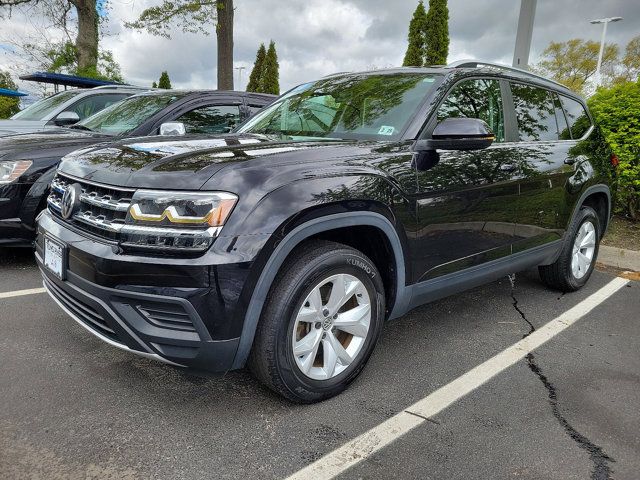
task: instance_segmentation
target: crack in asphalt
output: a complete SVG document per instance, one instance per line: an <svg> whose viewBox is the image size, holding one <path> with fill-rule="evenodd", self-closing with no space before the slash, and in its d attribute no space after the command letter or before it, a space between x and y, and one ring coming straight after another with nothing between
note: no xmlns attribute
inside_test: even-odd
<svg viewBox="0 0 640 480"><path fill-rule="evenodd" d="M577 443L578 447L586 451L594 465L591 475L591 480L611 480L612 470L609 463L616 461L606 454L602 448L592 442L573 427L560 411L557 395L556 388L549 380L537 363L534 355L531 351L525 357L528 367L538 378L541 381L548 393L548 399L554 416L569 436L573 440ZM520 316L529 325L529 332L525 333L522 338L526 338L537 329L518 306L518 301L515 295L515 273L508 276L511 286L511 297L513 302L513 306Z"/></svg>

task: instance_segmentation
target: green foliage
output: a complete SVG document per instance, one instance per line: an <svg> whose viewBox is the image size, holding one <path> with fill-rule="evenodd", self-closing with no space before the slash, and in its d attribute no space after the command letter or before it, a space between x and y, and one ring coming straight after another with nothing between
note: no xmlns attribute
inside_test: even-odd
<svg viewBox="0 0 640 480"><path fill-rule="evenodd" d="M261 77L259 88L259 92L279 95L279 67L275 45L274 41L271 41L264 60L264 64L263 73Z"/></svg>
<svg viewBox="0 0 640 480"><path fill-rule="evenodd" d="M640 81L620 84L608 89L599 89L588 101L590 109L612 149L619 159L618 174L618 205L623 208L636 220L640 219Z"/></svg>
<svg viewBox="0 0 640 480"><path fill-rule="evenodd" d="M157 82L154 81L152 84L152 88L154 88L154 89L158 88Z"/></svg>
<svg viewBox="0 0 640 480"><path fill-rule="evenodd" d="M171 89L172 87L170 79L168 74L167 71L163 71L160 76L157 86L157 88L164 89Z"/></svg>
<svg viewBox="0 0 640 480"><path fill-rule="evenodd" d="M449 32L448 25L449 13L447 4L447 0L429 0L429 10L426 17L426 48L425 65L446 65L447 61L449 45Z"/></svg>
<svg viewBox="0 0 640 480"><path fill-rule="evenodd" d="M10 117L20 110L18 98L10 97L0 97L0 119L5 119ZM0 88L16 90L17 86L8 73L0 70Z"/></svg>
<svg viewBox="0 0 640 480"><path fill-rule="evenodd" d="M415 10L409 25L408 42L408 47L403 62L403 66L417 66L419 67L424 65L427 14L422 0L420 0L418 5Z"/></svg>
<svg viewBox="0 0 640 480"><path fill-rule="evenodd" d="M542 60L535 66L535 70L565 85L572 90L584 94L588 82L595 74L600 45L597 41L577 39L572 39L565 42L551 42L542 54ZM604 50L601 71L604 80L608 82L615 76L615 71L618 64L619 47L614 44L606 44Z"/></svg>
<svg viewBox="0 0 640 480"><path fill-rule="evenodd" d="M254 66L251 72L247 86L247 92L258 92L259 87L262 79L264 63L266 55L266 49L263 43L261 43L256 55L256 59L254 63Z"/></svg>
<svg viewBox="0 0 640 480"><path fill-rule="evenodd" d="M98 58L98 65L83 69L79 68L78 63L77 46L73 43L68 41L61 44L54 44L42 52L43 61L45 70L49 72L62 73L103 80L108 80L118 82L124 82L119 65L115 60L111 51L105 50L99 51ZM38 50L39 46L30 44L25 46L32 51Z"/></svg>
<svg viewBox="0 0 640 480"><path fill-rule="evenodd" d="M152 34L170 38L171 25L177 25L184 33L201 33L207 35L211 34L211 26L217 18L217 0L163 0L161 5L150 7L144 10L136 21L124 23L126 27L138 30L145 30Z"/></svg>

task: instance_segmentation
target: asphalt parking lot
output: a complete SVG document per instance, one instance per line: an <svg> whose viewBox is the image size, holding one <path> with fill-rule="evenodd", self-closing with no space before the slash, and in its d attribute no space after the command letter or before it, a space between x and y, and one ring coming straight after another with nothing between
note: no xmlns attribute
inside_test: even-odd
<svg viewBox="0 0 640 480"><path fill-rule="evenodd" d="M596 272L583 291L564 295L543 288L534 271L517 274L513 288L508 278L420 308L389 324L366 370L344 394L320 404L305 406L291 405L259 385L244 371L230 373L223 378L206 378L119 351L94 338L64 314L44 293L0 298L0 478L284 478L318 460L518 342L598 291L614 279L611 273ZM520 360L379 451L359 453L358 462L338 477L346 479L373 478L467 479L471 478L566 479L638 479L640 467L640 283L630 281L575 323ZM0 252L0 297L4 293L41 287L40 276L28 251Z"/></svg>

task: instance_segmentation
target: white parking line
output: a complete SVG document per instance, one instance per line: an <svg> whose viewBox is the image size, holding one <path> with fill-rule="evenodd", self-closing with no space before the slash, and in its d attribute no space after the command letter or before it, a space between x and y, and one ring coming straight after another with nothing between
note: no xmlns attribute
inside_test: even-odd
<svg viewBox="0 0 640 480"><path fill-rule="evenodd" d="M0 292L0 299L7 298L17 297L27 295L44 293L47 291L43 288L36 288L30 289L21 290L6 292Z"/></svg>
<svg viewBox="0 0 640 480"><path fill-rule="evenodd" d="M316 480L331 479L367 458L393 442L485 383L498 374L522 359L531 352L572 325L627 284L628 280L621 278L616 278L600 289L567 311L526 337L461 376L415 403L408 408L302 469L290 476L288 480L300 480L312 478Z"/></svg>

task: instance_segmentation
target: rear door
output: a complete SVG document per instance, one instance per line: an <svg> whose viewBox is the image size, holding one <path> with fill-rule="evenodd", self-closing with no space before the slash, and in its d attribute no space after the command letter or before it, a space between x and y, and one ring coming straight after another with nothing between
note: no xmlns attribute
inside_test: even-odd
<svg viewBox="0 0 640 480"><path fill-rule="evenodd" d="M561 239L564 232L563 207L566 203L566 184L574 169L572 164L575 159L570 157L569 150L576 143L571 140L566 119L558 95L554 92L535 85L516 82L510 82L511 93L519 137L518 146L524 161L520 163L517 173L520 193L516 203L517 222L513 252L516 253Z"/></svg>
<svg viewBox="0 0 640 480"><path fill-rule="evenodd" d="M510 113L505 109L503 97L504 82L496 78L473 78L461 80L451 88L437 110L437 119L430 121L426 133L427 139L438 122L451 117L466 117L482 119L489 124L496 136L494 144L486 150L429 152L420 161L417 170L418 189L417 212L418 219L416 265L421 281L473 267L509 256L514 238L515 220L515 204L519 192L515 175L520 160L506 127L513 122L504 121Z"/></svg>

